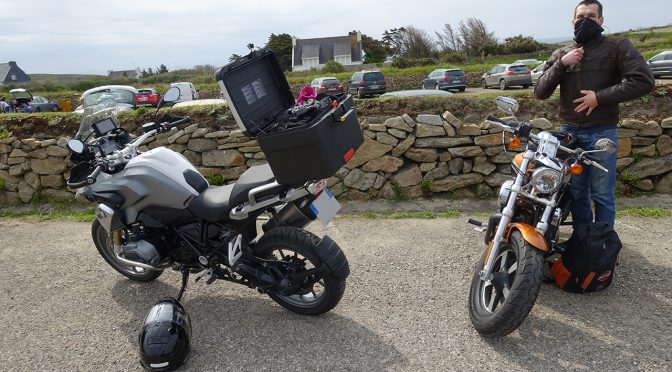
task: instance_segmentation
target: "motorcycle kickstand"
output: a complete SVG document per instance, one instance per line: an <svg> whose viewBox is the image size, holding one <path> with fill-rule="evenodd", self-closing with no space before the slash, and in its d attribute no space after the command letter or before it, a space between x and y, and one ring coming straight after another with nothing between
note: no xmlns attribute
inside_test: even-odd
<svg viewBox="0 0 672 372"><path fill-rule="evenodd" d="M182 283L178 296L177 301L180 302L187 286L189 274L189 269L185 267L183 267L181 271L182 275Z"/></svg>

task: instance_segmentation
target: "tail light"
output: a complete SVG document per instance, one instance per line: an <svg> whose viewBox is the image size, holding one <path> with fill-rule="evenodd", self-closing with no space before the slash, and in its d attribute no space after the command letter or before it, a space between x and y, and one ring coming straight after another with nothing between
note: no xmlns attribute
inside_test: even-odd
<svg viewBox="0 0 672 372"><path fill-rule="evenodd" d="M463 77L462 75L462 80L465 80L465 82L468 78L465 74Z"/></svg>
<svg viewBox="0 0 672 372"><path fill-rule="evenodd" d="M503 75L514 75L513 71L508 71Z"/></svg>
<svg viewBox="0 0 672 372"><path fill-rule="evenodd" d="M360 83L361 86L364 86L365 84L364 80L362 79Z"/></svg>

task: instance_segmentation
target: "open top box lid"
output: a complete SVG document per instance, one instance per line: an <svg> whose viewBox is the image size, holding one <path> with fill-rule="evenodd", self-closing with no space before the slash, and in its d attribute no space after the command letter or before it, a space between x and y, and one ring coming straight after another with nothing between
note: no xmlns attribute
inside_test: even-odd
<svg viewBox="0 0 672 372"><path fill-rule="evenodd" d="M233 115L239 126L245 135L254 137L263 132L266 128L274 123L277 115L291 107L295 102L288 83L279 63L277 56L272 50L267 48L255 51L220 68L215 74L223 94Z"/></svg>

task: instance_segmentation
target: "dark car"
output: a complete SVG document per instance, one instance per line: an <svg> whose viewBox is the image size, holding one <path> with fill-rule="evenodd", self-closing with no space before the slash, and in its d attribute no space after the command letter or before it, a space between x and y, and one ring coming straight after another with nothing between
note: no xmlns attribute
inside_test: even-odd
<svg viewBox="0 0 672 372"><path fill-rule="evenodd" d="M467 77L461 69L454 68L456 69L437 69L431 72L425 79L422 84L422 89L450 90L455 89L464 92L467 86Z"/></svg>
<svg viewBox="0 0 672 372"><path fill-rule="evenodd" d="M525 89L532 85L532 79L530 69L523 65L512 65L502 64L494 67L482 76L481 87L484 89L491 86L499 87L501 90L505 90L509 87L515 85L520 85Z"/></svg>
<svg viewBox="0 0 672 372"><path fill-rule="evenodd" d="M54 102L48 100L44 97L38 96L33 96L33 100L29 103L31 112L53 112L60 111L60 108L58 104Z"/></svg>
<svg viewBox="0 0 672 372"><path fill-rule="evenodd" d="M321 77L313 80L310 85L319 93L332 94L343 93L344 91L343 85L334 77Z"/></svg>
<svg viewBox="0 0 672 372"><path fill-rule="evenodd" d="M155 89L151 88L142 88L138 90L136 97L136 103L138 107L142 106L157 107L158 104L161 98L161 96Z"/></svg>
<svg viewBox="0 0 672 372"><path fill-rule="evenodd" d="M648 60L648 64L651 69L655 79L665 75L669 76L672 75L672 51L665 51L653 57Z"/></svg>
<svg viewBox="0 0 672 372"><path fill-rule="evenodd" d="M363 98L366 96L371 96L375 94L386 94L387 82L381 71L363 71L354 73L349 81L348 92L352 94L356 94L358 98Z"/></svg>

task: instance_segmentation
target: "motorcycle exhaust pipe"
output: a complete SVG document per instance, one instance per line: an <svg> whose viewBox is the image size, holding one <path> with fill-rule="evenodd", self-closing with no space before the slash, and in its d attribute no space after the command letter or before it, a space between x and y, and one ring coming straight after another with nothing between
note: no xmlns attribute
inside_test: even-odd
<svg viewBox="0 0 672 372"><path fill-rule="evenodd" d="M126 265L143 268L143 269L155 271L160 271L170 267L172 265L168 263L161 265L155 266L135 261L129 260L121 256L121 253L120 253L116 255L117 260Z"/></svg>

